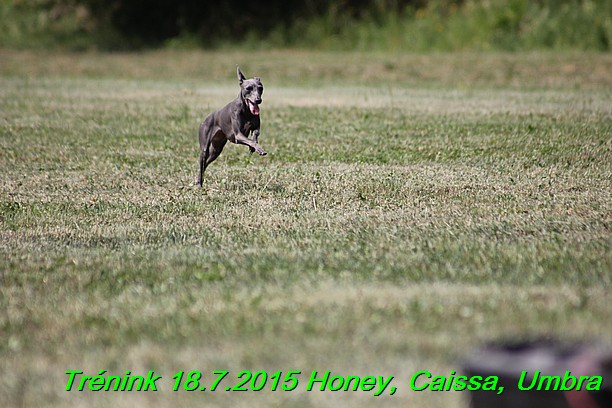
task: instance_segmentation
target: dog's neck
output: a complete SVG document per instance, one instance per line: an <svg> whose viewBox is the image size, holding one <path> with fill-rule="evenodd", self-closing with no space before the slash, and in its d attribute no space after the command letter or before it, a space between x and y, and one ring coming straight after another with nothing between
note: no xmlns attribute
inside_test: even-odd
<svg viewBox="0 0 612 408"><path fill-rule="evenodd" d="M242 110L245 110L250 113L247 100L245 96L243 95L242 90L241 90L237 99L239 99L241 103Z"/></svg>

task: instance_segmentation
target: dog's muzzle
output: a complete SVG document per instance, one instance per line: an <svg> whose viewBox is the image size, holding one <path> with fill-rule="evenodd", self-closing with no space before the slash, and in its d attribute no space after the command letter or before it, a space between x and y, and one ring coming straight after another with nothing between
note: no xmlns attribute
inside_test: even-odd
<svg viewBox="0 0 612 408"><path fill-rule="evenodd" d="M259 103L261 103L261 101L260 99L258 103L254 102L249 99L247 99L247 105L249 106L250 112L254 115L259 115L260 112Z"/></svg>

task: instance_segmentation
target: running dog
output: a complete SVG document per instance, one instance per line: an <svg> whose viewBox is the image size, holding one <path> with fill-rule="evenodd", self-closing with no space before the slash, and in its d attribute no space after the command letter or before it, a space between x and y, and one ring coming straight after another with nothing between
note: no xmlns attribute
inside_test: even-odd
<svg viewBox="0 0 612 408"><path fill-rule="evenodd" d="M220 155L227 141L234 143L248 145L251 153L256 152L262 156L268 154L258 143L260 132L260 110L259 106L262 102L263 86L259 77L255 77L247 80L238 66L237 73L240 85L240 93L238 97L219 110L212 113L202 122L199 128L199 142L200 146L199 161L200 168L198 181L200 188L203 183L203 175L206 167ZM254 138L249 139L250 132Z"/></svg>

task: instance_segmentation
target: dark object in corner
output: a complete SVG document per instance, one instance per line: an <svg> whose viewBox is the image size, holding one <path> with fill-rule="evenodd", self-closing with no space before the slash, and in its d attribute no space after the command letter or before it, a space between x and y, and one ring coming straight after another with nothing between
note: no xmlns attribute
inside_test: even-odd
<svg viewBox="0 0 612 408"><path fill-rule="evenodd" d="M463 371L468 376L497 376L499 380L498 384L505 388L501 395L488 391L473 391L469 393L470 408L612 408L612 354L589 345L566 345L546 340L540 341L485 346L474 353L463 362Z"/></svg>

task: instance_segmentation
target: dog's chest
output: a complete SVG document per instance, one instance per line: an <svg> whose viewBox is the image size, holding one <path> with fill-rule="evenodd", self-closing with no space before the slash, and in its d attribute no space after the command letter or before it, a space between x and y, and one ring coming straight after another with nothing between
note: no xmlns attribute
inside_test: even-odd
<svg viewBox="0 0 612 408"><path fill-rule="evenodd" d="M248 120L246 121L245 121L241 130L242 130L243 134L248 136L251 131L255 129L255 125L252 121Z"/></svg>

